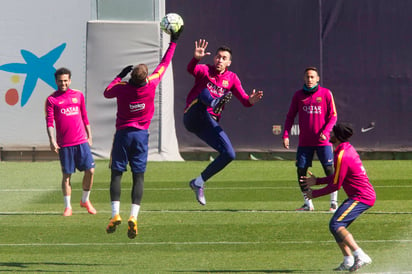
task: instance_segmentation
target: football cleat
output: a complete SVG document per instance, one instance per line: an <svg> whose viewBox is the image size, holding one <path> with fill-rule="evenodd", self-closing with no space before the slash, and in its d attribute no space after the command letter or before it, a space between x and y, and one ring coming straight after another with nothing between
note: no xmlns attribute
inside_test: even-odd
<svg viewBox="0 0 412 274"><path fill-rule="evenodd" d="M362 267L366 265L371 264L372 262L371 258L367 255L365 253L365 257L361 258L359 257L355 257L355 263L350 267L349 271L352 272L356 271Z"/></svg>
<svg viewBox="0 0 412 274"><path fill-rule="evenodd" d="M232 92L228 92L224 94L224 95L217 99L217 103L213 106L213 112L218 115L222 112L223 108L224 105L229 102L232 96Z"/></svg>
<svg viewBox="0 0 412 274"><path fill-rule="evenodd" d="M346 271L350 269L351 267L351 265L347 265L343 262L336 268L332 270L337 271Z"/></svg>
<svg viewBox="0 0 412 274"><path fill-rule="evenodd" d="M131 216L128 221L128 236L130 239L134 239L138 233L137 226L137 221L134 216Z"/></svg>
<svg viewBox="0 0 412 274"><path fill-rule="evenodd" d="M122 220L119 214L116 214L110 221L106 229L107 234L108 233L112 233L116 231L118 225L120 225Z"/></svg>
<svg viewBox="0 0 412 274"><path fill-rule="evenodd" d="M88 213L92 214L96 214L97 212L95 208L93 206L89 200L83 203L84 202L80 201L80 206L86 208L88 212Z"/></svg>
<svg viewBox="0 0 412 274"><path fill-rule="evenodd" d="M311 207L306 204L303 205L299 208L296 209L296 211L314 211L314 207L313 206Z"/></svg>
<svg viewBox="0 0 412 274"><path fill-rule="evenodd" d="M335 213L338 207L338 205L336 203L332 202L329 210L331 213Z"/></svg>
<svg viewBox="0 0 412 274"><path fill-rule="evenodd" d="M195 182L194 178L189 184L191 188L194 192L197 200L202 206L206 205L206 200L204 194L204 189L202 187L198 187L194 182Z"/></svg>
<svg viewBox="0 0 412 274"><path fill-rule="evenodd" d="M72 208L65 208L63 215L63 216L67 217L68 216L72 216Z"/></svg>

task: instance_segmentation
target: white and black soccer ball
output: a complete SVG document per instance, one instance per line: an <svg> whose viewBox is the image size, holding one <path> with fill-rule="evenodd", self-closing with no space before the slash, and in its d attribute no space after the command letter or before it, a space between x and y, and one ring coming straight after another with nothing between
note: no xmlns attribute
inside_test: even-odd
<svg viewBox="0 0 412 274"><path fill-rule="evenodd" d="M182 18L179 14L175 13L167 13L162 19L160 23L160 28L166 33L170 35L172 31L175 32L179 31L180 29L184 24L184 22Z"/></svg>

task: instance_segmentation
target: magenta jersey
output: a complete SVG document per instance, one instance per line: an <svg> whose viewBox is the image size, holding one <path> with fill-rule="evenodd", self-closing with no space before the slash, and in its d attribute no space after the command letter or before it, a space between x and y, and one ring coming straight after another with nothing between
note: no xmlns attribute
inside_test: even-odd
<svg viewBox="0 0 412 274"><path fill-rule="evenodd" d="M203 89L207 88L213 98L218 98L229 91L231 91L236 98L245 106L248 107L252 106L249 101L249 95L245 92L237 75L233 72L226 70L222 73L217 72L213 65L198 64L199 60L192 58L187 67L187 71L195 77L195 82L186 99L186 109L190 106L199 95ZM208 112L215 116L211 107L207 107Z"/></svg>
<svg viewBox="0 0 412 274"><path fill-rule="evenodd" d="M299 135L299 146L305 147L308 146L324 146L331 145L329 141L330 133L337 120L337 114L333 97L331 91L320 86L315 93L305 93L303 89L295 92L285 121L283 138L289 138L289 134L295 118L298 114L300 134ZM322 133L327 137L326 140L320 140L320 134Z"/></svg>
<svg viewBox="0 0 412 274"><path fill-rule="evenodd" d="M335 172L333 175L326 177L317 179L317 184L327 184L327 186L321 189L312 191L312 196L314 198L328 194L340 189L342 187L349 198L366 204L370 206L374 205L376 198L376 193L369 179L358 154L353 146L348 142L343 142L335 150L334 162Z"/></svg>
<svg viewBox="0 0 412 274"><path fill-rule="evenodd" d="M155 107L154 105L155 91L172 59L177 43L171 42L163 58L152 74L147 78L147 82L144 86L136 87L126 82L122 82L120 77L116 77L108 86L104 92L104 97L109 98L117 98L117 107L116 128L117 130L131 127L145 130L149 128L152 119L154 114Z"/></svg>
<svg viewBox="0 0 412 274"><path fill-rule="evenodd" d="M85 105L84 95L80 91L69 89L66 92L56 91L47 98L45 107L47 127L54 127L55 125L57 144L61 147L73 146L87 142L88 138L87 133L85 128L89 123Z"/></svg>

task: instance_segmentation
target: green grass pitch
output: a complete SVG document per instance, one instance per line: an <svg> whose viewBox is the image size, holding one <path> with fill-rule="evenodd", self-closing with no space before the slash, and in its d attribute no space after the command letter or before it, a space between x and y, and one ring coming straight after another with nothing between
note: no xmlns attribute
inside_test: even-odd
<svg viewBox="0 0 412 274"><path fill-rule="evenodd" d="M329 213L329 196L314 200L315 212L294 212L304 202L296 183L294 161L235 161L208 182L205 190L207 205L203 207L198 204L188 185L189 180L198 175L208 162L197 161L181 162L149 162L145 178L145 191L138 221L139 234L133 241L127 238L127 221L130 211L130 196L131 180L130 171L123 175L121 210L123 222L114 234L106 234L105 229L111 215L109 188L110 174L107 161L97 161L94 185L90 199L98 211L97 215L88 215L85 209L79 207L82 173L77 172L72 178L72 195L73 217L61 217L64 209L60 185L61 176L59 162L0 162L0 272L84 273L88 272L107 273L333 273L332 269L341 263L342 256L328 229ZM358 271L362 273L412 273L412 160L376 161L364 161L365 167L377 193L377 204L348 228L360 245L373 259L373 263ZM319 162L314 162L313 173L319 176L323 174ZM339 195L340 202L347 196L340 190Z"/></svg>

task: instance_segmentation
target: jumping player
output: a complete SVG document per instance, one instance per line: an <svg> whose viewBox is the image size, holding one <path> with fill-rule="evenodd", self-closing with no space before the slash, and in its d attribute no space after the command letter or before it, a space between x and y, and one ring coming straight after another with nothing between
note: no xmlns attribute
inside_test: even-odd
<svg viewBox="0 0 412 274"><path fill-rule="evenodd" d="M206 200L204 194L204 185L207 180L220 171L233 160L235 159L235 153L229 138L220 126L219 122L224 105L231 99L232 94L246 107L250 107L262 99L263 95L263 91L253 91L250 96L246 94L237 75L228 70L232 60L232 52L230 48L223 46L217 49L214 59L214 65L198 64L201 59L211 53L205 51L209 43L205 40L195 41L194 56L189 63L187 67L188 72L193 75L196 82L186 98L186 105L184 113L184 124L187 130L193 133L210 146L219 152L219 156L206 167L197 178L190 181L189 185L194 192L197 200L202 205L206 205Z"/></svg>
<svg viewBox="0 0 412 274"><path fill-rule="evenodd" d="M154 105L155 91L171 61L175 51L177 39L183 30L182 26L179 31L171 34L171 41L167 50L161 61L150 76L148 73L148 69L146 64L140 64L134 67L130 65L124 68L108 86L103 93L106 98L117 98L117 107L116 132L114 138L111 154L111 176L110 191L112 211L112 217L106 229L106 233L113 233L121 222L120 211L121 181L122 175L126 170L128 163L130 163L132 174L133 185L131 193L131 206L130 217L128 220L128 237L131 239L135 238L138 232L137 227L137 219L143 194L144 186L144 174L146 169L148 154L148 142L149 134L148 130L154 113ZM131 70L131 79L127 82L121 81Z"/></svg>
<svg viewBox="0 0 412 274"><path fill-rule="evenodd" d="M307 175L307 169L312 166L312 162L315 150L323 168L326 176L333 174L333 155L332 146L329 141L330 132L337 120L337 115L333 97L331 91L319 85L320 78L316 67L307 67L304 72L304 84L303 89L296 91L294 95L284 124L283 145L287 149L289 149L289 134L295 118L298 114L300 134L299 135L299 142L296 157L297 177L299 183L299 177ZM312 201L304 197L304 205L296 210L300 211L313 211L314 207ZM337 209L337 192L331 193L330 206L330 211L333 212ZM302 193L305 189L300 185Z"/></svg>
<svg viewBox="0 0 412 274"><path fill-rule="evenodd" d="M319 197L333 192L339 190L342 186L348 197L338 208L331 219L329 224L329 228L344 256L343 262L334 271L341 271L348 270L352 272L372 262L371 258L358 246L352 235L347 229L351 223L357 219L362 213L374 205L376 199L376 195L373 187L370 182L359 156L355 149L348 141L353 133L353 129L350 124L340 123L334 126L332 135L330 140L333 144L335 148L334 162L335 168L334 174L323 178L317 178L310 173L311 177L302 176L301 179L302 186L308 189L303 193L310 199ZM313 190L310 187L316 184L328 184L324 188Z"/></svg>
<svg viewBox="0 0 412 274"><path fill-rule="evenodd" d="M84 173L82 185L83 191L80 206L86 208L90 214L96 214L96 210L89 200L89 197L93 182L95 164L90 149L92 142L92 135L86 110L84 97L81 92L69 88L71 83L71 71L66 68L61 68L55 71L55 79L58 90L49 96L46 101L46 117L47 131L51 150L59 154L60 161L62 169L62 190L64 198L65 208L63 216L72 216L71 195L71 174L75 172L76 168ZM56 127L54 134L54 122Z"/></svg>

